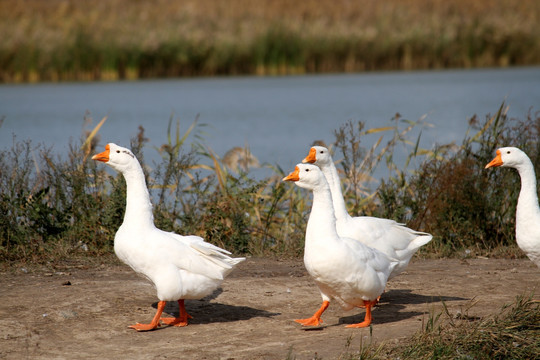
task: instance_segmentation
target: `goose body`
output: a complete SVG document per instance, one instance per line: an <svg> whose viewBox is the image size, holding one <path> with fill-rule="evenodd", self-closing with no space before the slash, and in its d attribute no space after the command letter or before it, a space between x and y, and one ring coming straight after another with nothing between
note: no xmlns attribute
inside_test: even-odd
<svg viewBox="0 0 540 360"><path fill-rule="evenodd" d="M335 300L346 310L356 307L366 307L366 317L363 323L349 325L349 327L364 327L369 325L371 321L371 308L384 290L388 277L392 270L397 264L380 251L371 248L353 239L342 237L337 234L331 193L327 182L321 171L317 166L309 164L298 164L293 172L282 180L289 181L294 181L296 185L311 190L313 194L312 208L306 229L304 259L305 267L314 280L320 290L323 301L321 308L309 319L295 320L304 325L318 325L322 322L320 316L329 305L331 300Z"/></svg>
<svg viewBox="0 0 540 360"><path fill-rule="evenodd" d="M422 246L431 241L433 235L413 230L393 220L366 216L352 217L347 211L341 188L341 184L337 170L328 149L321 146L313 146L303 162L315 164L320 168L328 182L331 191L336 218L336 225L337 231L340 236L354 239L385 254L390 258L398 260L397 264L390 275L390 279L405 270L415 252Z"/></svg>
<svg viewBox="0 0 540 360"><path fill-rule="evenodd" d="M110 143L104 152L93 156L92 159L102 161L124 175L127 187L127 203L123 223L115 234L114 249L119 259L152 282L156 289L159 301L156 315L150 324L138 324L129 326L139 331L151 330L160 325L160 321L170 325L185 326L189 315L185 312L184 299L198 299L208 295L218 288L226 275L232 271L235 265L244 260L244 258L231 258L229 252L206 242L198 236L184 236L158 229L154 224L151 203L143 172L139 162L129 149ZM162 318L161 314L167 301L179 301L180 318Z"/></svg>
<svg viewBox="0 0 540 360"><path fill-rule="evenodd" d="M496 167L498 166L515 168L519 173L521 180L521 188L517 203L516 214L516 241L518 245L535 264L540 267L540 210L538 202L537 185L534 167L528 156L520 149L513 147L503 147L496 150L496 157L484 168Z"/></svg>

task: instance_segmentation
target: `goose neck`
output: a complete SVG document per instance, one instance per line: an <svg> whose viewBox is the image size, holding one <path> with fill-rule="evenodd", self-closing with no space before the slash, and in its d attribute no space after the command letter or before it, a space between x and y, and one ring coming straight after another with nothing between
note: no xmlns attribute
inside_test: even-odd
<svg viewBox="0 0 540 360"><path fill-rule="evenodd" d="M313 190L313 203L306 230L307 234L306 239L312 237L309 235L313 235L318 238L323 237L329 240L339 237L336 230L336 219L334 214L331 194L328 188L318 188Z"/></svg>
<svg viewBox="0 0 540 360"><path fill-rule="evenodd" d="M517 211L525 214L536 213L534 214L540 213L540 210L538 205L537 184L536 178L533 165L529 160L528 162L517 167L521 180L521 188L518 200Z"/></svg>
<svg viewBox="0 0 540 360"><path fill-rule="evenodd" d="M330 166L325 167L323 172L329 184L330 189L332 196L332 200L336 218L339 220L344 219L349 216L347 211L346 206L342 192L341 188L341 184L338 172L336 167L332 162Z"/></svg>
<svg viewBox="0 0 540 360"><path fill-rule="evenodd" d="M126 210L124 218L124 223L128 222L135 223L139 226L153 226L153 219L152 206L149 193L142 170L139 165L139 168L130 170L123 173L126 183L127 192L126 197Z"/></svg>

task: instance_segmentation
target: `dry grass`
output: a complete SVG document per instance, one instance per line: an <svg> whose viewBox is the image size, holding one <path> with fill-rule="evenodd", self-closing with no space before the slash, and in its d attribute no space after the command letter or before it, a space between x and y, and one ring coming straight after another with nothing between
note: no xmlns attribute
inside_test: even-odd
<svg viewBox="0 0 540 360"><path fill-rule="evenodd" d="M423 325L423 329L412 337L400 340L399 344L393 343L372 343L368 340L367 344L362 343L360 349L355 351L348 347L344 353L340 355L339 359L355 360L383 360L391 359L412 360L437 359L441 360L468 359L484 360L523 359L538 359L540 352L540 304L529 295L519 295L512 303L503 305L500 311L483 318L468 315L476 303L472 300L468 307L455 313L451 313L443 302L443 310L439 312L431 312Z"/></svg>
<svg viewBox="0 0 540 360"><path fill-rule="evenodd" d="M447 309L442 313L431 316L424 331L416 336L413 340L403 351L403 359L457 359L531 359L538 358L540 351L540 306L538 302L532 300L532 296L518 296L514 303L504 305L499 313L480 320L462 313L452 314Z"/></svg>
<svg viewBox="0 0 540 360"><path fill-rule="evenodd" d="M6 81L76 79L110 79L152 76L205 75L219 74L315 72L483 66L499 66L540 63L540 4L533 0L516 2L510 0L488 1L443 0L337 1L234 0L223 2L216 0L155 1L151 2L120 0L90 2L57 0L42 1L34 0L19 2L0 0L0 33L4 35L0 48L0 78Z"/></svg>

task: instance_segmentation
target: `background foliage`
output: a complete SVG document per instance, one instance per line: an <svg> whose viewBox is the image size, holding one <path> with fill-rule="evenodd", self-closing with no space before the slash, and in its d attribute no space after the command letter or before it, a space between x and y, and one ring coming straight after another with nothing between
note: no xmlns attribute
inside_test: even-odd
<svg viewBox="0 0 540 360"><path fill-rule="evenodd" d="M496 169L484 170L484 166L493 158L496 148L503 145L515 145L526 151L537 168L540 164L540 114L531 112L522 120L508 118L504 103L494 115L470 119L470 129L462 143L441 145L432 150L419 149L417 139L411 139L411 130L423 124L396 117L388 127L364 130L363 123L349 122L335 132L336 142L330 145L342 179L345 199L350 213L392 218L415 229L432 233L435 239L421 251L435 256L476 255L523 256L515 246L515 207L520 186L520 178L515 171ZM143 166L154 205L157 227L183 234L196 234L235 253L260 255L298 256L302 253L306 221L310 210L311 195L298 187L280 180L289 172L272 165L272 175L255 181L246 170L233 171L203 143L187 148L184 140L198 130L196 121L185 133L180 133L178 123L175 131L171 121L167 143L157 148L162 160L156 164L147 164L144 159L147 143L142 127L130 145ZM111 253L115 232L122 222L125 205L125 184L121 175L89 158L97 151L99 124L95 131L70 146L68 156L57 156L45 145L15 140L11 148L0 152L0 259L4 261L49 261L79 254L95 255ZM390 174L375 188L371 188L373 173L378 166L387 166ZM393 156L396 147L409 149L406 164L396 164ZM363 142L369 136L380 136L368 149Z"/></svg>

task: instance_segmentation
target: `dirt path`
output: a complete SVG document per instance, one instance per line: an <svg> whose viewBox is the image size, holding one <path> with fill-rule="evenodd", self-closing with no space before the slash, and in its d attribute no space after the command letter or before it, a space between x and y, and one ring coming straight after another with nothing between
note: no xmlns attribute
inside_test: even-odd
<svg viewBox="0 0 540 360"><path fill-rule="evenodd" d="M304 331L293 319L311 316L320 305L321 299L317 289L304 269L302 261L289 260L249 259L226 279L221 289L210 298L186 302L187 311L194 317L189 326L184 328L163 327L153 332L139 333L126 327L131 324L150 321L155 312L156 301L155 292L149 283L124 266L103 266L99 268L73 267L60 271L25 273L19 269L14 273L0 273L0 358L11 359L249 359L286 359L289 352L298 359L311 359L316 355L325 359L334 359L344 352L350 338L350 351L358 349L362 340L369 341L369 329L346 329L345 324L363 321L364 310L345 312L333 303L323 316L325 327ZM390 282L379 306L373 312L372 340L396 342L418 331L431 311L441 310L441 299L452 312L465 311L473 298L476 303L469 311L469 315L480 316L494 313L505 303L513 301L516 295L537 291L540 287L540 270L528 260L499 260L491 259L445 260L415 260L407 271ZM167 310L171 313L177 312L177 304L169 303Z"/></svg>

